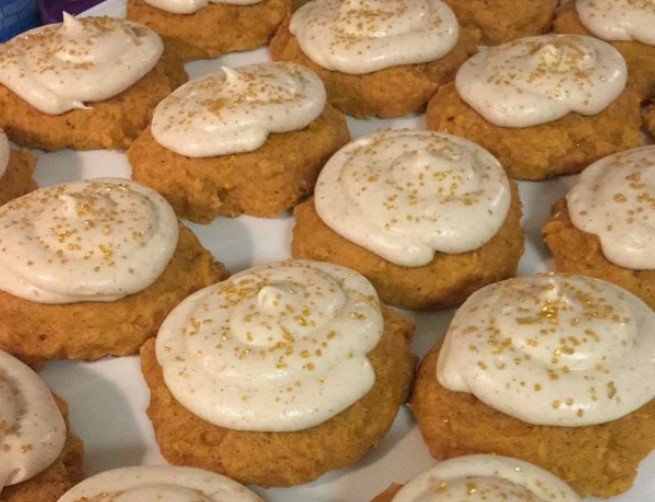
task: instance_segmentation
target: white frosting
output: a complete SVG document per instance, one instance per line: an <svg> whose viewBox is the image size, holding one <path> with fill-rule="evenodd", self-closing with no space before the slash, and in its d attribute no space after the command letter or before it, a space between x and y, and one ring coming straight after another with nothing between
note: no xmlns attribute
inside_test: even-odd
<svg viewBox="0 0 655 502"><path fill-rule="evenodd" d="M634 40L651 45L655 45L655 0L577 0L575 5L579 17L583 25L599 38L612 41L621 40Z"/></svg>
<svg viewBox="0 0 655 502"><path fill-rule="evenodd" d="M86 479L72 488L58 499L58 502L152 502L158 501L173 502L263 502L261 498L239 483L219 474L195 468L166 466L136 466L132 467L124 467L106 471Z"/></svg>
<svg viewBox="0 0 655 502"><path fill-rule="evenodd" d="M567 204L572 222L580 230L597 235L601 243L603 253L608 260L617 265L633 269L655 269L655 146L646 146L629 150L603 158L585 169L582 173L577 183L567 195Z"/></svg>
<svg viewBox="0 0 655 502"><path fill-rule="evenodd" d="M0 46L0 82L41 112L54 115L78 108L85 108L85 103L105 100L115 96L127 89L152 69L163 52L163 43L157 34L148 28L127 20L104 17L75 18L65 13L63 23L39 27L18 36Z"/></svg>
<svg viewBox="0 0 655 502"><path fill-rule="evenodd" d="M436 60L448 54L457 42L459 31L457 19L451 9L440 0L315 0L304 5L293 14L290 24L290 30L296 37L303 52L316 63L324 68L351 74L363 74L398 65L423 63Z"/></svg>
<svg viewBox="0 0 655 502"><path fill-rule="evenodd" d="M578 502L580 499L574 491L561 480L546 470L524 461L508 457L488 454L477 454L448 459L425 471L407 483L391 501L396 502L520 502Z"/></svg>
<svg viewBox="0 0 655 502"><path fill-rule="evenodd" d="M366 354L377 345L382 333L382 314L375 290L363 276L346 268L327 263L297 260L247 270L225 281L199 291L182 302L166 319L156 339L156 356L163 369L166 385L179 402L196 415L213 424L237 430L290 431L305 429L322 423L360 399L374 384L375 374Z"/></svg>
<svg viewBox="0 0 655 502"><path fill-rule="evenodd" d="M152 124L152 135L161 145L179 154L194 157L203 157L253 151L260 147L271 133L279 133L303 129L323 112L326 100L325 89L322 82L313 72L293 63L263 63L234 68L223 67L220 71L191 81L177 89L156 107Z"/></svg>
<svg viewBox="0 0 655 502"><path fill-rule="evenodd" d="M594 278L579 276L542 275L504 281L490 285L471 295L457 312L447 333L438 359L437 378L450 391L468 392L495 409L531 424L577 426L603 423L622 417L655 398L655 313L637 297L617 286Z"/></svg>
<svg viewBox="0 0 655 502"><path fill-rule="evenodd" d="M177 218L167 201L152 189L126 179L103 178L92 180L67 183L39 189L0 207L0 289L16 296L40 303L68 303L82 301L113 301L146 288L156 280L169 262L177 245L178 231Z"/></svg>
<svg viewBox="0 0 655 502"><path fill-rule="evenodd" d="M4 351L0 351L0 490L5 486L10 486L30 479L43 471L55 461L62 451L66 437L66 427L62 416L49 389L36 373L23 363Z"/></svg>
<svg viewBox="0 0 655 502"><path fill-rule="evenodd" d="M10 148L8 139L6 135L2 129L0 129L0 179L4 176L8 166L10 155Z"/></svg>
<svg viewBox="0 0 655 502"><path fill-rule="evenodd" d="M321 173L315 191L315 205L320 218L337 233L391 262L404 266L422 266L433 260L435 252L460 253L479 248L493 237L504 222L510 205L511 195L506 174L496 159L480 146L456 136L428 131L382 130L360 138L339 150L327 163Z"/></svg>
<svg viewBox="0 0 655 502"><path fill-rule="evenodd" d="M594 115L605 109L624 89L627 77L626 63L620 53L609 44L595 38L573 35L544 35L523 38L480 52L468 60L460 67L455 80L457 90L463 100L490 122L501 127L528 127L556 120L571 112L587 115Z"/></svg>
<svg viewBox="0 0 655 502"><path fill-rule="evenodd" d="M162 10L176 14L191 14L211 4L247 5L251 5L259 3L264 0L143 0L148 4Z"/></svg>

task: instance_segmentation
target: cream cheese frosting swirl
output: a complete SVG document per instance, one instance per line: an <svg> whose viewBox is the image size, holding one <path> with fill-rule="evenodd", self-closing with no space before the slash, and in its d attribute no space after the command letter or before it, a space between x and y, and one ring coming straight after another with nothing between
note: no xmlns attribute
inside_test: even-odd
<svg viewBox="0 0 655 502"><path fill-rule="evenodd" d="M619 52L606 42L590 37L574 35L543 35L523 38L480 52L465 62L458 71L455 82L458 93L467 103L491 123L503 127L527 127L545 123L558 119L571 112L592 116L602 111L623 91L627 78L627 70L625 61Z"/></svg>
<svg viewBox="0 0 655 502"><path fill-rule="evenodd" d="M101 178L93 180L66 183L39 189L0 207L0 289L16 296L40 303L67 303L83 301L113 301L146 288L156 280L169 262L176 248L178 235L178 222L173 210L166 200L152 189L126 179Z"/></svg>
<svg viewBox="0 0 655 502"><path fill-rule="evenodd" d="M549 472L537 466L524 461L508 457L488 454L477 454L448 459L425 471L407 483L393 498L391 502L462 502L502 502L517 501L540 502L578 502L580 499L574 491L561 480Z"/></svg>
<svg viewBox="0 0 655 502"><path fill-rule="evenodd" d="M2 129L0 129L0 178L2 178L6 172L8 166L10 155L10 147L8 139L6 135Z"/></svg>
<svg viewBox="0 0 655 502"><path fill-rule="evenodd" d="M18 36L0 46L0 82L41 112L53 115L61 114L67 111L86 107L85 103L105 100L115 96L127 89L152 69L163 53L163 43L155 32L144 26L127 20L103 17L76 18L65 13L63 23L39 27Z"/></svg>
<svg viewBox="0 0 655 502"><path fill-rule="evenodd" d="M507 176L497 160L488 152L474 143L452 135L428 131L396 130L382 130L360 138L339 150L326 164L319 177L315 191L316 209L322 221L340 235L395 264L412 267L424 265L433 260L435 252L460 253L479 248L492 238L504 222L510 205L511 195Z"/></svg>
<svg viewBox="0 0 655 502"><path fill-rule="evenodd" d="M655 0L577 0L575 6L582 24L596 36L602 39L612 41L622 40L627 41L634 40L651 45L655 45Z"/></svg>
<svg viewBox="0 0 655 502"><path fill-rule="evenodd" d="M580 426L604 423L622 417L655 398L655 313L642 301L624 289L602 280L583 276L541 275L504 281L486 287L471 295L457 312L448 330L439 356L436 375L440 384L451 391L472 393L480 400L497 410L532 424L564 426Z"/></svg>
<svg viewBox="0 0 655 502"><path fill-rule="evenodd" d="M49 389L36 373L23 363L4 351L0 351L0 450L1 454L0 471L0 493L4 486L10 486L28 480L42 472L54 462L62 451L66 437L66 427L62 416Z"/></svg>
<svg viewBox="0 0 655 502"><path fill-rule="evenodd" d="M576 184L566 196L568 208L571 220L578 229L598 236L604 256L613 263L623 267L642 270L655 268L655 145L627 150L604 158L585 168Z"/></svg>
<svg viewBox="0 0 655 502"><path fill-rule="evenodd" d="M455 15L447 5L439 0L315 0L304 5L293 14L290 23L290 30L296 37L303 52L316 63L324 68L351 74L363 74L398 65L423 63L436 60L448 54L455 45L459 34L459 26Z"/></svg>
<svg viewBox="0 0 655 502"><path fill-rule="evenodd" d="M151 502L157 501L176 502L264 502L261 498L239 483L219 474L195 468L167 466L133 466L109 470L86 479L72 488L58 499L58 502Z"/></svg>
<svg viewBox="0 0 655 502"><path fill-rule="evenodd" d="M163 369L166 386L182 405L200 418L219 426L239 430L274 431L295 431L318 425L339 413L362 397L374 385L375 373L366 355L377 345L382 333L382 315L375 290L363 276L346 268L322 262L295 260L247 270L227 280L199 291L182 302L165 320L156 339L156 356Z"/></svg>
<svg viewBox="0 0 655 502"><path fill-rule="evenodd" d="M193 157L204 157L252 151L260 147L271 133L282 133L301 129L305 127L322 113L326 102L326 94L322 81L312 72L294 63L262 63L233 68L224 67L219 71L192 81L180 87L160 103L155 110L151 129L154 137L162 146L182 155Z"/></svg>
<svg viewBox="0 0 655 502"><path fill-rule="evenodd" d="M143 0L148 4L159 9L176 14L192 14L211 4L247 5L253 5L261 2L263 0Z"/></svg>

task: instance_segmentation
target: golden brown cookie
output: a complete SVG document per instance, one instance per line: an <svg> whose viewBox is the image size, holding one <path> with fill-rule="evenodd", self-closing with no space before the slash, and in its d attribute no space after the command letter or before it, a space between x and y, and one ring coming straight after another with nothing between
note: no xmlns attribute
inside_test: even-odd
<svg viewBox="0 0 655 502"><path fill-rule="evenodd" d="M431 309L452 307L461 303L473 292L487 284L513 276L524 247L524 233L520 226L521 204L516 185L512 183L512 203L504 223L492 239L477 250L458 254L437 253L428 265L417 267L405 267L392 263L337 234L322 221L316 212L313 199L307 201L295 208L294 213L296 223L293 230L292 253L293 258L307 258L334 263L354 269L364 275L375 287L382 301L389 304L412 309Z"/></svg>
<svg viewBox="0 0 655 502"><path fill-rule="evenodd" d="M619 419L600 425L565 427L532 425L497 411L483 403L471 394L450 391L441 386L436 377L436 364L441 344L437 344L428 354L421 364L410 406L432 455L439 460L474 453L493 453L522 459L547 469L569 484L578 494L609 497L628 490L635 476L638 463L655 447L655 399L637 410Z"/></svg>
<svg viewBox="0 0 655 502"><path fill-rule="evenodd" d="M296 432L257 432L226 429L206 422L189 412L178 403L167 388L154 354L154 340L145 343L141 351L143 373L151 392L151 398L148 410L162 454L172 464L203 468L224 474L238 481L266 486L288 486L309 482L327 471L344 467L357 461L380 439L391 425L400 406L406 398L414 368L414 358L408 351L408 340L413 330L413 322L407 317L393 310L384 308L384 333L379 344L368 356L377 376L374 386L364 397L339 414L317 426Z"/></svg>
<svg viewBox="0 0 655 502"><path fill-rule="evenodd" d="M0 348L22 359L96 359L109 355L119 356L136 353L145 340L155 335L166 315L184 298L194 291L228 277L223 265L215 261L209 252L203 248L191 230L180 225L179 241L173 257L159 278L148 288L113 302L82 302L66 304L41 304L13 296L0 290L0 318L4 319L0 326Z"/></svg>
<svg viewBox="0 0 655 502"><path fill-rule="evenodd" d="M149 123L156 104L188 79L181 61L165 53L152 70L125 91L114 97L107 100L90 104L87 109L75 109L60 115L50 115L43 113L30 105L4 86L0 84L0 128L4 129L10 139L23 146L51 151L69 147L80 150L101 149L126 149Z"/></svg>
<svg viewBox="0 0 655 502"><path fill-rule="evenodd" d="M597 159L641 144L639 106L639 99L634 91L627 89L606 108L595 116L586 116L576 113L570 113L557 120L527 128L509 128L497 126L489 122L458 96L454 83L450 83L441 87L428 104L426 119L428 128L461 136L479 144L496 156L511 178L527 180L540 180L559 175L576 173Z"/></svg>
<svg viewBox="0 0 655 502"><path fill-rule="evenodd" d="M329 101L340 110L347 114L357 117L366 117L375 115L381 117L396 117L420 110L441 85L452 80L459 66L469 57L476 52L479 34L476 29L462 28L458 42L449 54L438 60L429 63L397 66L361 75L352 75L337 71L331 71L319 66L303 53L296 38L289 32L289 20L285 20L269 43L269 52L274 61L292 61L308 67L320 77L325 85Z"/></svg>
<svg viewBox="0 0 655 502"><path fill-rule="evenodd" d="M392 502L394 497L402 487L404 485L396 484L392 484L383 492L379 494L369 502Z"/></svg>
<svg viewBox="0 0 655 502"><path fill-rule="evenodd" d="M61 495L74 485L81 481L83 476L82 465L84 450L82 441L70 432L68 428L67 412L68 408L66 403L55 395L55 399L64 417L68 431L64 447L60 455L52 465L36 476L22 483L4 488L0 493L0 502L56 502Z"/></svg>
<svg viewBox="0 0 655 502"><path fill-rule="evenodd" d="M143 0L127 0L127 18L146 25L159 34L163 39L167 48L177 57L184 61L213 58L225 53L255 48L268 42L283 19L299 6L298 0L265 0L249 5L236 5L225 3L211 3L192 14L174 14L149 5Z"/></svg>
<svg viewBox="0 0 655 502"><path fill-rule="evenodd" d="M251 215L272 217L292 207L301 199L312 192L317 177L326 160L350 139L345 117L328 104L322 114L302 130L270 135L264 144L255 151L215 157L191 158L176 153L161 146L153 137L149 128L144 131L128 150L128 158L132 167L132 178L153 188L165 197L178 214L198 222L207 223L217 216L236 216L243 213Z"/></svg>
<svg viewBox="0 0 655 502"><path fill-rule="evenodd" d="M537 35L550 31L558 0L541 0L536 2L521 0L443 0L454 12L462 25L475 27L481 30L481 42L490 45L495 45L507 42L524 36Z"/></svg>
<svg viewBox="0 0 655 502"><path fill-rule="evenodd" d="M551 252L558 271L564 273L580 274L600 278L618 285L630 291L655 309L655 270L635 270L622 267L611 262L604 256L599 238L595 235L583 231L574 226L570 218L565 198L554 204L549 220L545 223L542 229L545 241Z"/></svg>
<svg viewBox="0 0 655 502"><path fill-rule="evenodd" d="M4 204L10 200L21 196L37 188L37 186L32 176L35 160L28 150L24 149L10 149L10 156L6 171L0 178L0 205Z"/></svg>
<svg viewBox="0 0 655 502"><path fill-rule="evenodd" d="M638 41L607 41L622 54L626 61L628 68L628 86L634 88L642 100L655 96L655 47ZM553 30L558 33L587 35L593 36L589 30L582 24L575 8L574 2L570 2L562 7L558 12L554 22Z"/></svg>

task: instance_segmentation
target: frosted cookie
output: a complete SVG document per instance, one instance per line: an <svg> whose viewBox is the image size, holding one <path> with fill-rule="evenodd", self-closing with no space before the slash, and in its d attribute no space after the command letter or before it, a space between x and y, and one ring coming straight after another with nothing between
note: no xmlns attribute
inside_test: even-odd
<svg viewBox="0 0 655 502"><path fill-rule="evenodd" d="M442 344L437 344L422 362L410 406L433 456L439 459L474 453L493 453L519 458L543 467L561 478L582 496L610 497L631 487L639 463L655 446L655 337L655 313L641 300L622 288L593 277L543 275L499 282L474 293L455 314Z"/></svg>
<svg viewBox="0 0 655 502"><path fill-rule="evenodd" d="M75 18L66 14L63 23L35 28L0 45L0 125L12 140L23 146L52 150L69 147L81 150L103 148L109 149L126 148L149 122L156 104L188 78L180 61L163 54L163 42L152 30L133 22L107 17Z"/></svg>
<svg viewBox="0 0 655 502"><path fill-rule="evenodd" d="M81 479L83 448L81 441L67 431L66 415L67 411L66 404L52 394L40 377L24 364L4 351L0 351L0 449L2 461L0 465L0 502L54 502L69 488Z"/></svg>
<svg viewBox="0 0 655 502"><path fill-rule="evenodd" d="M520 0L444 0L445 3L451 7L462 25L477 27L481 32L481 42L490 45L495 45L526 36L537 35L550 31L558 0L542 0L535 2Z"/></svg>
<svg viewBox="0 0 655 502"><path fill-rule="evenodd" d="M103 472L86 479L65 493L57 502L108 502L120 499L140 500L145 501L166 500L178 502L264 502L261 498L241 484L218 474L190 467L156 466L134 466L118 468Z"/></svg>
<svg viewBox="0 0 655 502"><path fill-rule="evenodd" d="M315 0L304 5L286 22L282 24L269 44L269 52L274 60L292 61L305 65L317 74L325 84L329 100L344 113L358 117L376 116L383 117L400 116L422 109L427 101L443 83L452 80L457 69L470 55L476 52L479 35L476 29L460 27L454 13L440 0Z"/></svg>
<svg viewBox="0 0 655 502"><path fill-rule="evenodd" d="M599 158L640 144L639 98L633 91L625 88L627 73L624 59L611 45L590 37L571 35L545 35L520 39L482 52L468 60L459 70L454 83L442 87L429 103L427 111L427 128L460 135L480 144L496 156L512 178L538 180L558 175L578 172Z"/></svg>
<svg viewBox="0 0 655 502"><path fill-rule="evenodd" d="M296 207L292 246L292 256L332 262L357 270L372 281L383 302L412 309L443 308L460 304L468 295L486 284L513 276L523 249L524 235L520 226L521 204L516 186L510 182L497 160L485 150L462 138L428 131L382 130L360 138L341 149L328 162L321 173L312 199Z"/></svg>
<svg viewBox="0 0 655 502"><path fill-rule="evenodd" d="M629 150L601 159L584 170L577 182L565 197L555 204L550 218L543 227L544 238L550 249L559 271L594 276L617 284L630 291L655 309L655 192L655 146L647 146Z"/></svg>
<svg viewBox="0 0 655 502"><path fill-rule="evenodd" d="M359 460L388 430L405 398L413 375L414 360L407 348L414 324L406 316L381 306L372 285L358 273L332 264L298 260L249 269L186 298L166 319L156 339L144 344L141 352L143 373L152 394L148 410L162 454L170 463L197 466L227 475L243 483L270 486L288 486L308 482L330 470L342 468Z"/></svg>
<svg viewBox="0 0 655 502"><path fill-rule="evenodd" d="M371 502L424 502L428 500L480 502L499 501L517 501L521 500L539 502L553 501L562 502L579 502L580 498L569 486L552 474L532 464L516 459L497 455L479 454L458 457L443 461L421 473L404 485L392 485L383 493L374 498Z"/></svg>
<svg viewBox="0 0 655 502"><path fill-rule="evenodd" d="M350 139L345 117L326 102L325 90L319 78L303 67L287 63L265 63L232 68L225 67L217 72L192 81L181 87L158 105L151 126L131 146L128 153L134 179L155 189L170 202L178 214L199 222L208 222L217 216L236 216L243 213L251 215L272 217L292 207L303 197L311 193L320 170L330 155Z"/></svg>
<svg viewBox="0 0 655 502"><path fill-rule="evenodd" d="M199 243L191 231L179 224L171 207L154 191L130 180L106 178L57 185L37 190L0 208L0 309L0 348L24 359L95 359L108 355L134 354L144 340L155 334L166 314L182 299L192 292L225 277L226 272Z"/></svg>
<svg viewBox="0 0 655 502"><path fill-rule="evenodd" d="M655 96L655 33L653 29L655 22L655 2L651 0L636 1L632 0L577 0L565 4L559 11L554 23L555 32L595 36L612 44L625 58L628 68L628 85L636 90L642 99Z"/></svg>
<svg viewBox="0 0 655 502"><path fill-rule="evenodd" d="M162 36L168 49L177 57L184 61L213 58L228 52L255 48L268 42L284 18L288 16L301 0L127 0L127 18L145 24Z"/></svg>
<svg viewBox="0 0 655 502"><path fill-rule="evenodd" d="M0 128L0 206L8 201L25 194L37 187L32 175L35 162L34 157L25 149L11 149L8 140L4 132Z"/></svg>

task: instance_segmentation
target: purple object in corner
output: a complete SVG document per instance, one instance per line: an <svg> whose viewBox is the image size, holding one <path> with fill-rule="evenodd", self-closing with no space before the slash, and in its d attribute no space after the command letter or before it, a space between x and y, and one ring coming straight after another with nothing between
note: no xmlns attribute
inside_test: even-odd
<svg viewBox="0 0 655 502"><path fill-rule="evenodd" d="M105 0L39 0L39 3L41 11L41 17L44 24L62 22L63 18L63 12L67 12L70 14L78 14L100 3Z"/></svg>

